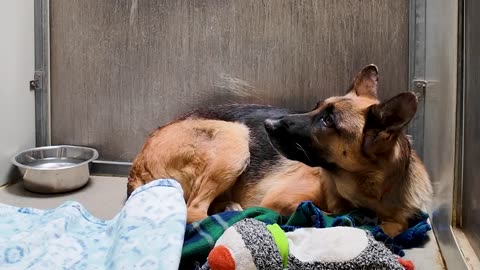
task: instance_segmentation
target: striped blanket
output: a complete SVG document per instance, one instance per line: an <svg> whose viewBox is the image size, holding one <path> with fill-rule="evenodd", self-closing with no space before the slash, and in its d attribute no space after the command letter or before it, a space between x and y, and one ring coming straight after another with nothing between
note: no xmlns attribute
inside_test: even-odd
<svg viewBox="0 0 480 270"><path fill-rule="evenodd" d="M413 219L410 222L408 230L392 239L385 234L378 226L377 219L372 211L365 209L359 209L342 215L330 216L326 215L311 202L303 202L298 207L294 214L288 217L282 216L271 210L264 208L257 207L249 208L240 212L235 211L225 212L211 216L203 220L187 225L181 259L180 269L194 269L205 262L209 252L213 247L216 241L228 227L241 220L247 218L253 218L264 222L268 224L277 223L286 231L291 231L301 227L312 227L321 228L337 226L350 226L362 228L371 232L376 240L383 242L396 254L403 256L404 254L403 249L414 247L421 245L427 237L427 233L431 228L427 221L428 214L421 212Z"/></svg>

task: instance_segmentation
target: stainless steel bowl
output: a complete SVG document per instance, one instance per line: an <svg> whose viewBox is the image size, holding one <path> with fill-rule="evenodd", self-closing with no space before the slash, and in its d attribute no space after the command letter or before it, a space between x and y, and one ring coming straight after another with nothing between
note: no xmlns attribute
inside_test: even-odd
<svg viewBox="0 0 480 270"><path fill-rule="evenodd" d="M23 151L15 155L12 159L13 164L18 167L23 178L25 188L33 192L46 193L57 193L70 191L82 187L89 181L90 171L90 163L99 157L97 150L91 148L75 146L61 145L59 146L52 146L35 148Z"/></svg>

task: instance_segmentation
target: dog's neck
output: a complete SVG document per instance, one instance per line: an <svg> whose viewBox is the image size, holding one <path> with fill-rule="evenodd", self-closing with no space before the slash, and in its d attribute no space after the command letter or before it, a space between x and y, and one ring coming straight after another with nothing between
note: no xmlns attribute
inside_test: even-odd
<svg viewBox="0 0 480 270"><path fill-rule="evenodd" d="M381 199L381 203L388 205L399 206L404 209L403 214L414 214L419 210L424 210L428 203L433 193L428 174L423 164L411 146L411 143L407 136L402 136L399 140L395 148L396 153L392 155L391 163L384 167L385 177L383 181L385 187L391 190L384 194Z"/></svg>
<svg viewBox="0 0 480 270"><path fill-rule="evenodd" d="M419 194L431 194L431 188L428 180L428 176L423 165L412 148L408 137L402 134L399 137L396 144L390 152L385 154L384 161L379 163L370 171L359 173L353 173L341 170L330 173L332 180L336 185L339 195L352 203L354 207L359 207L376 208L372 206L377 205L397 207L401 207L412 211L424 207L425 199ZM421 193L416 189L421 188Z"/></svg>
<svg viewBox="0 0 480 270"><path fill-rule="evenodd" d="M384 192L382 198L389 195L395 189L400 189L404 186L408 186L412 180L411 162L417 162L412 160L412 156L416 155L413 149L412 149L410 140L403 134L399 136L396 144L391 152L387 158L386 156L386 161L384 164L380 164L384 177L383 182L383 190Z"/></svg>
<svg viewBox="0 0 480 270"><path fill-rule="evenodd" d="M386 179L385 182L399 189L398 195L400 200L406 201L410 208L414 208L419 209L424 208L432 196L433 192L430 180L427 172L422 162L413 149L409 151L408 159L404 159L401 161L399 166L404 166L404 170L398 169L403 174L399 174L395 178L396 172L394 171L390 171L392 176L390 179ZM407 138L406 142L410 147L410 142Z"/></svg>

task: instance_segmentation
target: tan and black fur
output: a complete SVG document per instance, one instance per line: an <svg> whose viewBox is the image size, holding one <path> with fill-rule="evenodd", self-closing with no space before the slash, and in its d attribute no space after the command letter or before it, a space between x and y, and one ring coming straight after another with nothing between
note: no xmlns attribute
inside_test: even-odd
<svg viewBox="0 0 480 270"><path fill-rule="evenodd" d="M323 100L310 112L298 113L283 109L260 105L228 105L196 110L177 120L157 129L152 133L135 159L129 176L128 191L129 195L135 188L154 179L167 177L177 179L182 186L187 204L187 222L192 222L229 207L236 209L257 206L267 207L286 215L291 214L301 201L310 200L326 212L340 213L356 207L366 207L376 212L386 233L393 236L408 228L408 221L432 196L431 183L404 130L415 114L417 106L417 97L411 92L402 93L382 103L377 99L378 69L373 65L367 65L356 77L346 95Z"/></svg>

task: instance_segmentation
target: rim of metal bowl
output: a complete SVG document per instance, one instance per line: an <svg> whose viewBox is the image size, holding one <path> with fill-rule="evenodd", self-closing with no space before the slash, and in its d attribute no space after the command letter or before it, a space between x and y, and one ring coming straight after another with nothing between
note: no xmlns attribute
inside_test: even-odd
<svg viewBox="0 0 480 270"><path fill-rule="evenodd" d="M63 167L59 168L55 168L54 170L61 170L68 169L80 166L91 162L95 160L99 157L98 151L96 149L87 147L80 146L64 145L55 145L53 146L48 146L31 148L23 151L19 152L13 156L11 160L14 165L18 167L26 169L41 170L53 170L50 168L38 168L22 164L16 161L16 159L18 156L27 152L39 150L51 149L62 148L69 148L82 149L89 150L93 152L93 156L89 159L80 163L73 165Z"/></svg>

